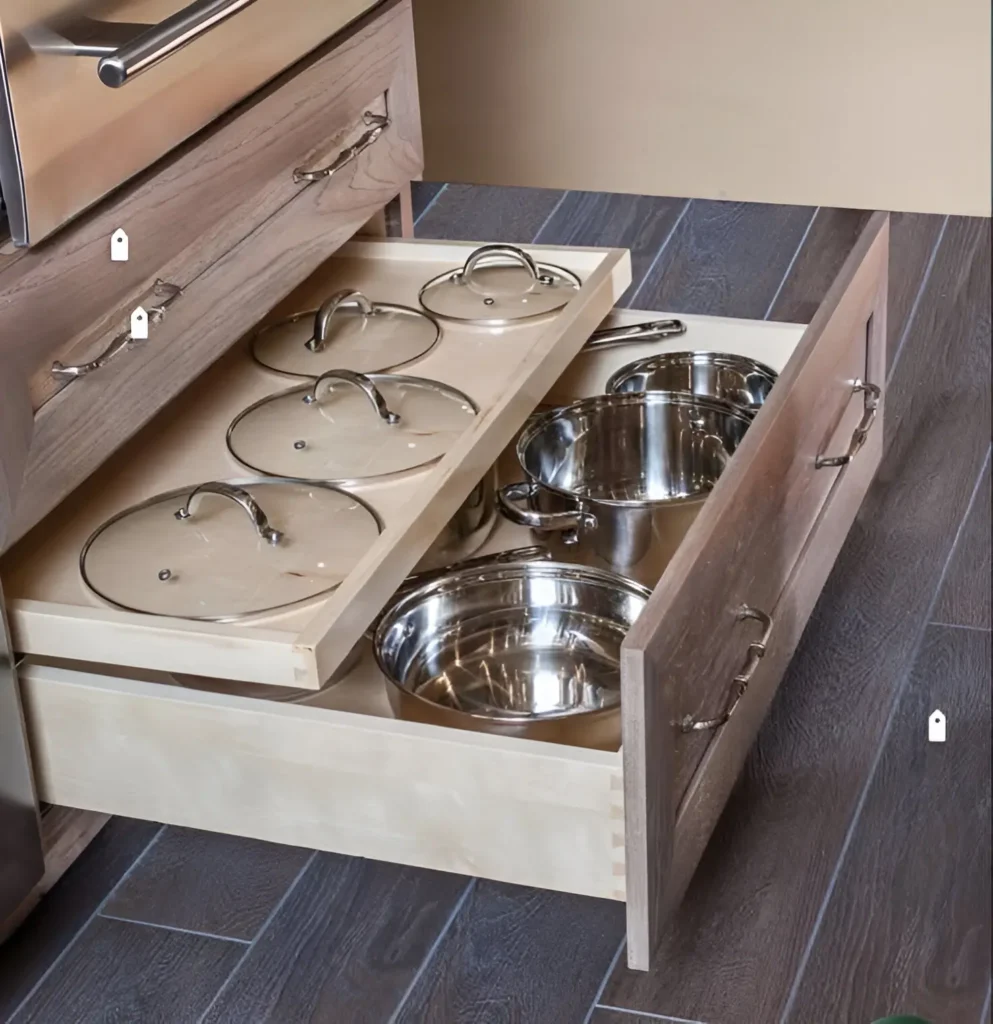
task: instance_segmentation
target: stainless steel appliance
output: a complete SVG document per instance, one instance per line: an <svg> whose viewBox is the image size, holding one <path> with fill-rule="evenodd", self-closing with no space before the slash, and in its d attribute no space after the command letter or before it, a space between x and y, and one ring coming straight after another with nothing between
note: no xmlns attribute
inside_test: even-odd
<svg viewBox="0 0 993 1024"><path fill-rule="evenodd" d="M15 911L42 875L43 861L37 810L20 707L12 652L3 607L3 595L0 591L0 924Z"/></svg>
<svg viewBox="0 0 993 1024"><path fill-rule="evenodd" d="M378 0L203 0L185 4L180 0L0 0L0 192L6 205L10 233L16 245L31 246L169 151L372 7Z"/></svg>

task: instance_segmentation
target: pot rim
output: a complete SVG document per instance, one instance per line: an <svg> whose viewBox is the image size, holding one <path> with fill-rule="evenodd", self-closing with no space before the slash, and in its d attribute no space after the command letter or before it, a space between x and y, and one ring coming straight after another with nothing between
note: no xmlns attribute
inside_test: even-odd
<svg viewBox="0 0 993 1024"><path fill-rule="evenodd" d="M685 350L685 351L657 353L631 361L618 369L608 378L605 387L607 393L646 393L644 392L615 392L617 385L632 375L664 363L691 364L701 363L727 366L738 369L745 368L762 376L770 385L774 385L778 379L778 373L767 365L751 357L735 353L728 353L706 350L697 351ZM707 398L711 396L694 395L694 397Z"/></svg>

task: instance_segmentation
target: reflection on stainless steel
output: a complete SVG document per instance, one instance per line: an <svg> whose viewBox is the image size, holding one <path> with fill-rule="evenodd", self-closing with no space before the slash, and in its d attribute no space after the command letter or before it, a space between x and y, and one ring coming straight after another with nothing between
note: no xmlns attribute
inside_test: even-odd
<svg viewBox="0 0 993 1024"><path fill-rule="evenodd" d="M18 908L42 874L44 868L36 802L20 705L13 657L3 605L3 595L0 591L0 923Z"/></svg>
<svg viewBox="0 0 993 1024"><path fill-rule="evenodd" d="M8 205L11 234L17 245L34 244L146 167L274 77L374 5L374 0L287 0L283 3L222 0L113 0L99 5L90 0L0 0L0 188Z"/></svg>
<svg viewBox="0 0 993 1024"><path fill-rule="evenodd" d="M546 561L533 561L511 565L463 569L424 585L402 597L385 612L375 633L375 656L387 679L390 702L399 717L470 729L615 750L620 742L620 643L651 595L647 589L610 572Z"/></svg>
<svg viewBox="0 0 993 1024"><path fill-rule="evenodd" d="M517 455L527 481L503 489L499 495L502 512L514 521L537 531L559 558L609 568L654 587L747 429L751 417L725 402L672 393L598 395L549 412L529 422L518 441ZM518 508L519 501L527 501L527 509Z"/></svg>
<svg viewBox="0 0 993 1024"><path fill-rule="evenodd" d="M606 383L606 391L610 393L630 393L652 391L680 392L723 400L754 414L764 403L778 376L776 372L764 364L744 356L709 352L676 352L658 354L632 362L615 372Z"/></svg>
<svg viewBox="0 0 993 1024"><path fill-rule="evenodd" d="M616 346L654 342L685 333L687 328L684 322L676 319L666 319L635 324L621 327L602 329L594 332L584 346L584 351L595 350Z"/></svg>

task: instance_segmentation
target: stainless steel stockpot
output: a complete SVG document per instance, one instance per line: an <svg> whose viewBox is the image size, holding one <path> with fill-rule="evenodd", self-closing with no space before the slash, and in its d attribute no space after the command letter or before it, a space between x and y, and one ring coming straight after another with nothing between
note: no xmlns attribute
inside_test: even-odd
<svg viewBox="0 0 993 1024"><path fill-rule="evenodd" d="M620 742L620 646L650 596L648 589L608 571L545 561L532 561L515 564L462 569L429 582L401 597L384 612L374 635L375 658L387 680L390 703L397 717L465 729L616 750Z"/></svg>
<svg viewBox="0 0 993 1024"><path fill-rule="evenodd" d="M630 393L660 391L677 392L726 401L754 415L764 403L778 376L776 372L764 364L745 356L724 353L683 351L657 354L634 361L622 367L608 379L605 390L609 393Z"/></svg>
<svg viewBox="0 0 993 1024"><path fill-rule="evenodd" d="M504 516L541 534L556 558L614 570L647 586L655 585L747 429L752 417L727 403L678 393L649 392L595 396L547 412L531 420L520 436L515 450L526 481L503 487L497 496Z"/></svg>

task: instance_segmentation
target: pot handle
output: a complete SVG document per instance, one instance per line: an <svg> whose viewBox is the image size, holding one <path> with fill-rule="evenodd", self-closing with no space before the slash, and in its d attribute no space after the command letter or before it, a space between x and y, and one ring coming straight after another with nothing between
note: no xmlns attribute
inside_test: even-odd
<svg viewBox="0 0 993 1024"><path fill-rule="evenodd" d="M504 516L515 524L527 527L537 532L558 532L563 534L562 541L567 544L574 544L578 542L578 529L595 529L597 524L596 517L591 513L581 510L547 513L519 507L519 503L531 500L537 492L537 485L531 482L521 482L507 485L498 490L497 497L499 507Z"/></svg>
<svg viewBox="0 0 993 1024"><path fill-rule="evenodd" d="M346 370L328 370L317 377L311 388L303 397L303 402L309 405L317 403L318 391L322 383L332 380L338 380L353 385L361 390L367 397L380 418L389 425L398 425L401 420L400 416L389 409L383 396L368 376L357 372Z"/></svg>

